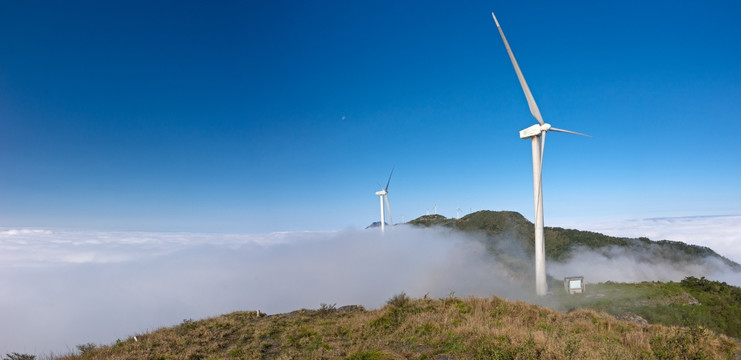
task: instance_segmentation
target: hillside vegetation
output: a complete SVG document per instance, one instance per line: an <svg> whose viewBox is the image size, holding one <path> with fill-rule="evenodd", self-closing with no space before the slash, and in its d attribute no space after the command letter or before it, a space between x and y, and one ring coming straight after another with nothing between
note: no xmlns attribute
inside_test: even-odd
<svg viewBox="0 0 741 360"><path fill-rule="evenodd" d="M607 283L603 284L589 284L587 294L575 296L565 295L562 280L548 277L555 297L541 299L542 304L565 312L579 308L589 308L619 316L627 313L635 314L651 323L680 326L702 326L732 337L741 338L741 288L702 278L689 277L678 283L645 282L636 284ZM741 265L719 255L709 248L667 240L655 241L645 238L628 238L614 237L587 231L546 227L545 232L546 256L552 260L561 261L569 259L577 249L584 248L603 254L608 258L614 253L627 254L637 262L655 263L660 262L680 267L693 264L711 265L716 263L738 272L741 278ZM449 219L439 215L428 215L412 220L410 224L418 226L442 226L469 232L480 233L492 256L520 276L520 280L530 282L532 275L532 255L534 243L533 224L518 213L507 211L479 211L458 219ZM508 241L518 243L523 249L525 256L512 257L513 250L502 251L499 245Z"/></svg>
<svg viewBox="0 0 741 360"><path fill-rule="evenodd" d="M667 240L653 241L645 237L635 238L614 237L594 232L554 227L545 227L545 241L546 255L549 259L559 261L568 259L576 249L584 248L603 253L609 257L609 250L620 248L635 250L631 253L636 255L638 261L651 261L662 260L673 263L699 263L712 259L741 273L741 265L730 260L705 247ZM534 225L519 213L508 211L479 211L467 215L459 219L449 219L439 215L426 215L410 221L409 224L419 226L442 226L470 232L484 233L486 242L494 248L496 244L506 240L514 240L521 244L528 254L532 254L534 247Z"/></svg>
<svg viewBox="0 0 741 360"><path fill-rule="evenodd" d="M722 282L712 281L702 278L688 277L680 282L609 283L589 284L585 295L566 295L562 287L558 288L558 283L553 283L554 297L544 299L544 303L553 308L568 312L581 308L588 308L621 317L627 314L634 314L653 324L661 324L672 326L704 327L735 338L741 338L741 288L732 286Z"/></svg>
<svg viewBox="0 0 741 360"><path fill-rule="evenodd" d="M238 312L199 321L185 321L178 326L138 335L105 347L87 346L81 355L67 356L63 359L364 359L673 359L678 358L701 359L732 359L740 346L734 340L701 327L668 327L661 325L644 325L618 320L607 314L581 308L566 314L523 302L512 302L495 297L487 299L477 298L409 299L402 293L391 298L383 308L369 311L355 306L336 308L332 305L323 305L319 310L300 310L291 313L257 317L256 312Z"/></svg>

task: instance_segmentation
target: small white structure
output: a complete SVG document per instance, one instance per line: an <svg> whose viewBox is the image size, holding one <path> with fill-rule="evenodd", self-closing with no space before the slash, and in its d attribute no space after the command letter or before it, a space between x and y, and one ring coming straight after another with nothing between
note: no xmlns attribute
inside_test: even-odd
<svg viewBox="0 0 741 360"><path fill-rule="evenodd" d="M580 294L585 292L585 284L583 276L577 276L575 277L568 277L564 278L564 287L567 294Z"/></svg>

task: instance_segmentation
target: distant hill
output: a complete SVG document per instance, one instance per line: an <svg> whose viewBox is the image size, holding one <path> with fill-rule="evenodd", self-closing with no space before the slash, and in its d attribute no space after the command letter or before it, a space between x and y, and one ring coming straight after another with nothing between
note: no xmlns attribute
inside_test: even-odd
<svg viewBox="0 0 741 360"><path fill-rule="evenodd" d="M645 237L637 238L614 237L594 232L554 227L545 227L545 245L547 258L560 261L569 259L575 250L584 248L603 253L608 257L615 247L629 249L638 261L650 261L663 260L671 262L698 263L713 259L741 273L741 265L724 257L707 247L686 244L682 242L665 240L653 241ZM443 226L470 232L482 233L491 250L496 254L496 245L506 240L513 240L520 243L527 253L532 253L534 249L534 238L533 223L517 212L505 211L480 211L466 215L459 219L450 219L440 215L425 215L413 220L409 224L420 226Z"/></svg>
<svg viewBox="0 0 741 360"><path fill-rule="evenodd" d="M374 222L365 228L367 229L381 227L381 222L379 221L375 221L377 222ZM389 226L389 224L384 222L384 226Z"/></svg>

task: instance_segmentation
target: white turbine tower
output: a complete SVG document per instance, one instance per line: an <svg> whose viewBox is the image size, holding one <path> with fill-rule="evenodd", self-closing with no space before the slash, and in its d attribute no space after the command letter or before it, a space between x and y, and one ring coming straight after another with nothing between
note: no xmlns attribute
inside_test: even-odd
<svg viewBox="0 0 741 360"><path fill-rule="evenodd" d="M381 187L381 190L376 192L375 194L380 196L381 223L381 228L382 232L385 232L385 222L384 203L384 199L386 204L386 209L388 210L390 222L392 226L394 225L391 213L390 208L388 197L388 188L390 184L390 180L394 170L393 167L388 179L386 187L384 189L379 183L379 187Z"/></svg>
<svg viewBox="0 0 741 360"><path fill-rule="evenodd" d="M507 51L527 100L531 113L539 123L520 131L520 137L523 139L530 138L532 147L533 175L534 182L535 234L535 263L536 293L541 296L545 295L548 289L546 277L545 262L544 231L544 223L542 189L542 165L546 133L549 131L561 132L585 136L590 136L581 133L560 129L554 128L549 124L544 122L534 99L498 21L493 12L492 15Z"/></svg>

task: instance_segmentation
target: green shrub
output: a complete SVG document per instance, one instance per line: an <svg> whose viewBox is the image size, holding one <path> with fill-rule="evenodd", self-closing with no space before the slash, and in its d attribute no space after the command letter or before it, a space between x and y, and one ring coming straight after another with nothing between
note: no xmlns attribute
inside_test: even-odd
<svg viewBox="0 0 741 360"><path fill-rule="evenodd" d="M76 346L78 350L79 350L81 354L84 354L97 348L97 345L93 343L88 343L84 344L80 344Z"/></svg>
<svg viewBox="0 0 741 360"><path fill-rule="evenodd" d="M346 359L349 360L381 360L390 359L391 357L384 353L380 351L374 350L368 351L361 351L355 352L349 355Z"/></svg>
<svg viewBox="0 0 741 360"><path fill-rule="evenodd" d="M385 302L390 306L402 308L407 306L410 302L410 298L407 296L405 292L401 292L401 293L395 295Z"/></svg>
<svg viewBox="0 0 741 360"><path fill-rule="evenodd" d="M329 304L321 303L318 312L321 315L326 315L332 313L336 311L336 304Z"/></svg>
<svg viewBox="0 0 741 360"><path fill-rule="evenodd" d="M35 360L35 355L25 354L20 354L16 352L12 353L8 354L7 353L5 358L2 359L4 360Z"/></svg>

